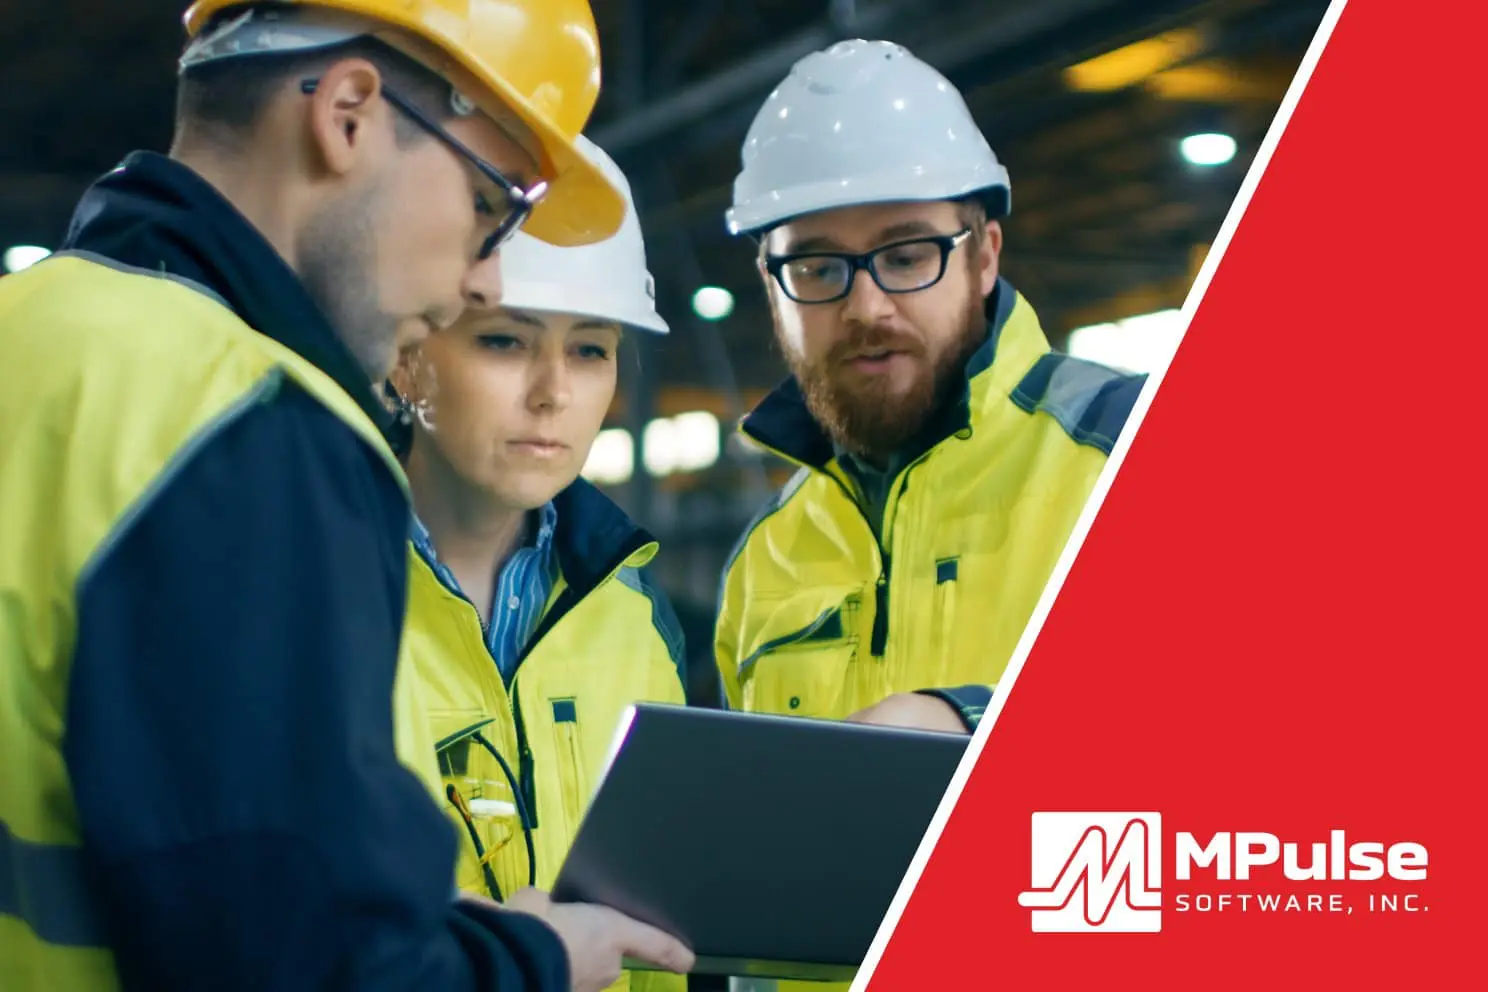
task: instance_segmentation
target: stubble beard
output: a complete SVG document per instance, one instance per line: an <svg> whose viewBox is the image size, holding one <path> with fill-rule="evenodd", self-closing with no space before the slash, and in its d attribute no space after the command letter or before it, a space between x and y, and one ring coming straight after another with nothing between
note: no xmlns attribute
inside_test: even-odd
<svg viewBox="0 0 1488 992"><path fill-rule="evenodd" d="M300 282L372 383L380 383L388 377L396 363L398 318L380 311L376 276L376 246L373 220L378 204L378 191L374 186L358 194L346 196L324 207L302 231L296 247Z"/></svg>

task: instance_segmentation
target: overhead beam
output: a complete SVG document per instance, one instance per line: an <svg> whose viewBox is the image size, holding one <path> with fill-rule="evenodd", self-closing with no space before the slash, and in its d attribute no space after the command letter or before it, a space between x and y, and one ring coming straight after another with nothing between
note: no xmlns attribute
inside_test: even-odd
<svg viewBox="0 0 1488 992"><path fill-rule="evenodd" d="M689 7L682 23L668 38L663 50L652 64L647 82L647 88L652 91L669 90L678 85L679 76L685 62L695 54L699 46L727 5L727 0L698 0Z"/></svg>
<svg viewBox="0 0 1488 992"><path fill-rule="evenodd" d="M1010 78L1006 72L984 73L982 79L957 78L969 102L987 124L985 129L995 142L1016 142L1029 134L1047 128L1051 119L1075 120L1093 105L1122 105L1122 100L1143 92L1140 83L1121 91L1095 93L1074 91L1059 83L1056 73L1075 59L1091 55L1093 46L1071 43L1062 48L1069 58L1047 58ZM1321 21L1320 0L1299 0L1294 4L1275 4L1239 19L1233 14L1234 2L1213 0L1203 5L1188 5L1187 17L1229 15L1225 25L1206 34L1207 44L1165 70L1180 73L1170 85L1174 90L1183 85L1181 71L1211 59L1241 57L1303 35ZM1166 18L1156 19L1160 11L1143 6L1152 16L1154 26L1173 26L1183 21L1184 5L1170 2ZM1095 29L1102 20L1093 18L1077 27L1099 40L1096 49L1108 46L1119 22L1110 22L1110 35ZM1021 86L1028 92L1017 100L1006 99L1007 90ZM1260 74L1270 86L1276 67L1269 64ZM1285 74L1288 85L1297 65L1294 60Z"/></svg>
<svg viewBox="0 0 1488 992"><path fill-rule="evenodd" d="M838 40L836 29L830 25L819 25L799 32L714 75L676 90L651 102L647 107L624 115L610 124L597 127L590 135L596 143L614 155L669 134L702 119L720 107L726 106L775 86L799 59ZM906 0L887 0L857 14L858 24L865 34L878 35L911 4Z"/></svg>
<svg viewBox="0 0 1488 992"><path fill-rule="evenodd" d="M1149 26L1167 24L1183 12L1213 5L1192 0L1161 0L1144 6L1138 14L1125 10L1119 20L1099 13L1107 6L1102 0L1049 1L1019 6L968 31L947 19L916 26L915 35L932 40L912 45L918 55L957 81L958 71L972 64L995 66L996 79L991 81L983 71L967 101L987 96L990 88L1026 73L1031 66L1051 64L1050 51L1067 52L1066 34L1089 34L1077 47L1089 48L1094 37L1110 37L1112 30L1130 34ZM672 126L690 125L678 149L705 147L721 141L741 139L758 107L746 105L706 114L706 119L691 119L691 110L706 111L700 106L668 105L666 100L654 105L643 119L623 118L593 131L596 140L613 154L622 154L667 133ZM736 81L743 64L679 92L697 102L706 93L710 100L725 88L720 83ZM776 84L796 58L815 48L796 49L799 38L781 44L794 55L762 74L765 89ZM727 205L729 191L726 186L705 191L707 222L710 226ZM884 6L858 13L860 23L886 17ZM821 29L816 29L810 44L820 47ZM694 226L703 221L691 216L681 222ZM644 125L644 133L633 129Z"/></svg>
<svg viewBox="0 0 1488 992"><path fill-rule="evenodd" d="M1056 58L1067 63L1075 46L1088 48L1114 36L1144 32L1177 16L1181 17L1204 5L1208 0L1148 0L1140 5L1111 4L1105 0L1043 0L1037 3L1009 4L1001 16L978 19L973 26L942 32L939 41L921 46L917 54L959 84L958 73L964 66L990 70L981 76L1005 79ZM995 52L1020 55L1005 61L985 58ZM1029 48L1027 42L1039 42Z"/></svg>
<svg viewBox="0 0 1488 992"><path fill-rule="evenodd" d="M1233 60L1212 59L1156 73L1143 82L1143 89L1159 99L1178 102L1194 102L1216 104L1249 102L1273 105L1280 103L1295 73L1296 63L1276 64L1263 66L1252 63L1241 64Z"/></svg>
<svg viewBox="0 0 1488 992"><path fill-rule="evenodd" d="M760 98L779 82L799 59L840 39L840 33L834 25L818 25L800 32L728 69L684 87L641 110L595 129L591 137L613 154L653 141L689 126L723 108L750 97ZM996 53L1013 51L1028 42L1050 35L1108 7L1108 0L1042 0L1038 3L1008 5L965 28L965 13L958 14L955 30L942 30L946 25L916 25L920 38L930 29L937 32L922 44L911 44L918 56L948 76L970 63L989 60ZM916 6L911 0L887 0L855 11L855 33L862 37L882 37L896 20ZM1195 6L1194 0L1166 0L1156 6L1163 12Z"/></svg>

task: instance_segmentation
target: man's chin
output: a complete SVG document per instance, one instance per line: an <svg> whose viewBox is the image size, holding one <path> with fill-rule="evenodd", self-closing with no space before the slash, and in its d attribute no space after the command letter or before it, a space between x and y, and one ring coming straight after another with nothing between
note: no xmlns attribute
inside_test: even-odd
<svg viewBox="0 0 1488 992"><path fill-rule="evenodd" d="M846 413L886 420L898 421L906 417L915 418L923 414L925 391L918 380L899 382L885 379L854 388L839 388L836 393L837 405Z"/></svg>
<svg viewBox="0 0 1488 992"><path fill-rule="evenodd" d="M876 456L887 456L900 449L921 431L926 412L923 403L903 396L885 397L875 398L862 397L835 407L830 418L820 418L839 445L855 453Z"/></svg>

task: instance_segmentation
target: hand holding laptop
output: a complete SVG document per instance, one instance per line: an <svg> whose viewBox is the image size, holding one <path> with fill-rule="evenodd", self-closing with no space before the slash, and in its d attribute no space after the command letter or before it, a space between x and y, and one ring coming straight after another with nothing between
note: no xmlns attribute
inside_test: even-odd
<svg viewBox="0 0 1488 992"><path fill-rule="evenodd" d="M966 726L957 712L945 701L935 696L916 693L901 693L889 696L877 703L846 717L847 722L949 733L967 734Z"/></svg>
<svg viewBox="0 0 1488 992"><path fill-rule="evenodd" d="M623 958L631 958L668 971L686 974L694 965L693 953L672 936L606 907L584 903L554 904L545 891L529 888L515 893L507 900L504 908L537 916L558 933L568 952L573 992L600 992L620 977Z"/></svg>

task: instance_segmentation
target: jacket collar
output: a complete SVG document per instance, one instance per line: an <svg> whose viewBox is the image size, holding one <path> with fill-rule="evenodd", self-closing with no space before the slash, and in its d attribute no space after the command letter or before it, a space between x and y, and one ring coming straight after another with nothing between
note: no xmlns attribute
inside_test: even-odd
<svg viewBox="0 0 1488 992"><path fill-rule="evenodd" d="M618 506L591 484L580 477L553 500L559 516L554 545L564 583L563 589L530 636L522 653L523 660L551 628L624 564L640 565L654 553L656 543L653 537L634 523Z"/></svg>
<svg viewBox="0 0 1488 992"><path fill-rule="evenodd" d="M536 546L544 554L554 553L567 588L575 590L575 599L581 599L604 581L621 565L629 563L638 553L658 544L653 536L635 523L620 507L591 483L579 478L541 509L539 531L530 546ZM446 584L458 591L458 585L440 562L429 532L415 514L411 520L410 539L416 551Z"/></svg>
<svg viewBox="0 0 1488 992"><path fill-rule="evenodd" d="M386 435L394 422L386 407L378 401L373 385L299 281L297 275L264 237L212 186L185 165L153 152L135 152L86 191L75 212L62 250L92 253L135 268L162 272L196 283L213 293L252 328L292 350L330 376Z"/></svg>
<svg viewBox="0 0 1488 992"><path fill-rule="evenodd" d="M837 454L833 442L812 416L797 381L792 376L769 394L742 422L741 430L758 443L800 464L824 470ZM1019 298L1017 291L1000 276L986 307L988 323L986 339L967 361L964 384L951 400L931 417L922 434L910 447L919 451L926 450L968 427L972 421L972 381L994 365L1004 329Z"/></svg>
<svg viewBox="0 0 1488 992"><path fill-rule="evenodd" d="M556 556L564 584L557 600L547 609L519 655L523 660L558 621L599 587L610 575L626 564L641 566L655 553L656 539L637 525L613 501L581 477L556 496L549 505L557 521L551 536L551 550ZM411 543L431 572L453 592L463 595L452 575L439 562L426 531L416 517L412 520Z"/></svg>
<svg viewBox="0 0 1488 992"><path fill-rule="evenodd" d="M553 544L566 584L583 595L595 588L620 566L629 562L637 553L657 543L651 534L639 526L611 499L586 480L579 478L556 497L557 523Z"/></svg>

